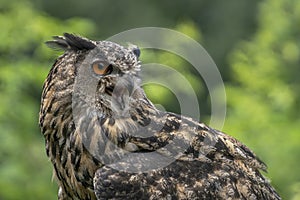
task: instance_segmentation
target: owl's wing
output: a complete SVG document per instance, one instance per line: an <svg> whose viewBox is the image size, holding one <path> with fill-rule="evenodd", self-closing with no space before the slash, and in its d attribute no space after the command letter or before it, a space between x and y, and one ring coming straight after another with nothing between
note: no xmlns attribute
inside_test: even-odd
<svg viewBox="0 0 300 200"><path fill-rule="evenodd" d="M144 173L140 172L136 173L121 171L116 166L106 166L97 170L94 180L94 189L97 199L185 199L267 199L281 199L263 177L255 172L251 175L233 165L217 162L191 161L186 161L178 160L163 168L154 170ZM131 165L127 163L129 167Z"/></svg>
<svg viewBox="0 0 300 200"><path fill-rule="evenodd" d="M132 136L129 142L137 146L137 150L129 154L117 162L103 167L97 170L94 179L94 187L96 195L98 199L211 199L280 199L279 195L274 190L267 179L260 174L259 169L265 170L266 166L255 156L253 152L240 142L229 136L223 133L210 128L189 118L185 118L170 113L156 117L157 122L153 123L150 128L148 126L148 132L152 131L153 135L149 137ZM159 125L163 122L163 126Z"/></svg>

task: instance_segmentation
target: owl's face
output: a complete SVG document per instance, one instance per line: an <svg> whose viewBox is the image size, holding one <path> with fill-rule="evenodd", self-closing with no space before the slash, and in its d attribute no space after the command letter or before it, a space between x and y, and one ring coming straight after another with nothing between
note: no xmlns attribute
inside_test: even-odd
<svg viewBox="0 0 300 200"><path fill-rule="evenodd" d="M139 77L140 63L139 59L140 51L135 45L127 48L112 42L106 41L96 41L98 42L83 40L84 43L90 42L90 49L71 49L72 53L77 55L76 63L74 65L76 73L73 92L73 103L79 99L80 99L99 110L106 115L124 116L128 111L132 102L140 97L140 92L141 90Z"/></svg>

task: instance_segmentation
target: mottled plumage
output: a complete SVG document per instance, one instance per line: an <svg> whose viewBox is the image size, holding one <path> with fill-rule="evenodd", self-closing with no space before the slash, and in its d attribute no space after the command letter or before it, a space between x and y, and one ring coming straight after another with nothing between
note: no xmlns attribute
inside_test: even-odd
<svg viewBox="0 0 300 200"><path fill-rule="evenodd" d="M223 133L190 118L167 112L158 111L146 96L140 85L139 73L140 69L139 50L133 46L126 48L114 43L106 41L93 41L67 33L62 36L54 37L53 41L47 42L49 46L64 49L65 53L56 60L44 84L41 103L40 118L40 126L46 142L46 152L53 164L55 176L59 186L58 198L62 200L69 199L281 199L269 182L259 171L266 170L265 164L259 160L251 150L235 139Z"/></svg>

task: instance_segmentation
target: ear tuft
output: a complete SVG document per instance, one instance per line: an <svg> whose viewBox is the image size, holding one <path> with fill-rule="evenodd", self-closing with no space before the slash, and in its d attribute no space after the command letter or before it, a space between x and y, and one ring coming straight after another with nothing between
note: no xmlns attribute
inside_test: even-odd
<svg viewBox="0 0 300 200"><path fill-rule="evenodd" d="M90 50L95 48L97 43L86 38L75 35L74 34L64 33L64 36L54 36L52 41L47 41L46 44L48 46L51 48L55 49L70 50Z"/></svg>
<svg viewBox="0 0 300 200"><path fill-rule="evenodd" d="M139 58L141 53L141 52L138 46L137 46L133 44L129 43L128 46L129 49L134 53L137 58Z"/></svg>

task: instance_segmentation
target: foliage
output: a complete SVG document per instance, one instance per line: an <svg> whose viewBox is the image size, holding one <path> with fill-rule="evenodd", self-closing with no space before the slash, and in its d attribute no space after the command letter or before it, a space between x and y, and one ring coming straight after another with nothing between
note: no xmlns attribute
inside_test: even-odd
<svg viewBox="0 0 300 200"><path fill-rule="evenodd" d="M8 1L1 4L0 15L0 25L2 29L0 33L0 64L0 131L1 129L0 139L1 143L0 148L0 199L56 199L57 187L55 183L51 183L51 167L49 162L46 157L43 140L38 125L38 117L40 97L42 85L45 78L54 59L53 51L47 49L43 43L53 35L58 35L65 31L78 32L89 35L93 30L93 25L86 20L72 19L64 22L50 17L42 13L35 11L29 3L24 1Z"/></svg>
<svg viewBox="0 0 300 200"><path fill-rule="evenodd" d="M238 138L245 142L256 151L256 152L270 167L268 176L272 179L272 182L285 199L291 199L295 194L294 199L299 199L299 195L300 189L299 185L300 179L299 169L300 155L300 143L299 126L300 122L299 107L300 82L299 73L300 67L299 63L300 59L300 31L299 26L294 25L300 21L300 5L299 1L269 0L261 4L259 18L259 25L258 30L251 41L241 43L231 56L232 70L232 77L235 81L231 84L227 86L228 101L229 105L227 122L225 130L231 133L235 133Z"/></svg>

